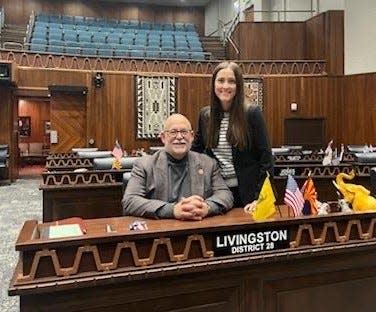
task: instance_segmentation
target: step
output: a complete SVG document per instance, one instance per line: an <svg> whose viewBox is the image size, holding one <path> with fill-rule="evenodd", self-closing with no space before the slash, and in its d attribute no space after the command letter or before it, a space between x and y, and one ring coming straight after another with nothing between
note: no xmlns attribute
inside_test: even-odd
<svg viewBox="0 0 376 312"><path fill-rule="evenodd" d="M26 29L27 27L27 25L22 25L10 24L6 24L5 23L4 28L21 29Z"/></svg>
<svg viewBox="0 0 376 312"><path fill-rule="evenodd" d="M25 36L6 36L0 35L1 40L4 41L20 41L20 42L24 40Z"/></svg>
<svg viewBox="0 0 376 312"><path fill-rule="evenodd" d="M5 34L18 35L26 35L26 31L24 32L23 30L22 32L16 31L2 31L1 34Z"/></svg>
<svg viewBox="0 0 376 312"><path fill-rule="evenodd" d="M24 37L8 37L0 36L1 41L11 41L22 42L24 41Z"/></svg>

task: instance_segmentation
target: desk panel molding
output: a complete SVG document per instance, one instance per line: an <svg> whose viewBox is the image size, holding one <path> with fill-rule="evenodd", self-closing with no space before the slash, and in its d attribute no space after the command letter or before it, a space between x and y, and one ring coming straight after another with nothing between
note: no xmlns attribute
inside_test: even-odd
<svg viewBox="0 0 376 312"><path fill-rule="evenodd" d="M16 244L19 260L8 291L10 295L20 295L20 311L114 311L118 310L148 312L152 311L223 312L247 312L301 311L302 306L307 312L326 311L357 311L372 312L374 308L376 269L375 211L349 214L334 213L325 216L290 218L286 209L282 209L282 216L277 215L265 222L254 222L240 209L233 209L225 215L205 219L199 222L187 222L175 220L147 220L148 231L129 231L129 225L138 219L131 217L126 217L85 220L88 232L84 236L47 240L38 238L40 230L54 223L25 222ZM282 249L224 256L212 255L213 241L218 233L253 233L283 228L289 231L289 244ZM106 232L106 225L110 225L114 232Z"/></svg>
<svg viewBox="0 0 376 312"><path fill-rule="evenodd" d="M59 158L47 159L46 164L46 169L50 171L61 170L72 170L80 168L92 169L93 167L93 163L92 159L86 158L78 158L80 157L75 158L71 157L73 158Z"/></svg>
<svg viewBox="0 0 376 312"><path fill-rule="evenodd" d="M113 171L111 172L102 170L100 171L88 171L83 173L73 172L48 172L42 174L43 180L42 189L48 188L50 186L64 186L62 185L76 186L81 184L88 185L98 184L113 183L117 183L116 175L123 171Z"/></svg>
<svg viewBox="0 0 376 312"><path fill-rule="evenodd" d="M60 153L50 153L47 158L47 160L56 159L62 159L79 158L77 154L78 153L68 152L64 152Z"/></svg>
<svg viewBox="0 0 376 312"><path fill-rule="evenodd" d="M158 268L163 271L165 267L177 262L193 264L198 261L222 261L225 257L214 256L214 234L225 230L231 234L241 229L250 231L259 229L261 225L257 223L243 224L236 227L224 226L212 229L208 233L202 229L190 229L188 234L186 230L180 231L171 231L162 234L139 231L122 230L102 236L98 242L98 234L94 234L90 224L96 220L86 220L88 230L88 234L78 237L67 238L65 244L57 244L55 240L40 240L37 235L32 241L35 247L23 249L28 245L21 244L19 248L23 261L22 269L17 276L17 283L32 282L48 277L53 278L61 276L80 276L84 272L97 273L107 271L119 271L140 267L151 267ZM350 214L346 215L335 213L330 217L302 218L275 221L263 226L271 230L283 226L287 227L290 239L289 248L273 252L283 255L294 254L294 250L298 250L327 247L370 241L376 239L375 226L376 218L375 213ZM114 222L111 226L116 229L121 224L127 224L131 221L128 216L121 218L113 218ZM45 224L39 225L34 221L27 221L25 228L31 228L30 222L34 222L35 227L46 226ZM272 253L266 250L254 253L254 255L264 255ZM91 257L94 261L84 261L84 255ZM45 262L49 259L50 265ZM71 267L65 264L72 263ZM69 252L66 246L70 246Z"/></svg>
<svg viewBox="0 0 376 312"><path fill-rule="evenodd" d="M197 255L198 258L210 258L214 256L213 251L208 251L202 235L191 235L187 237L183 253L175 254L170 238L162 238L154 239L150 252L149 257L145 258L141 258L138 251L136 243L127 241L117 243L112 261L108 262L102 262L97 245L86 245L78 247L77 251L74 257L73 266L69 267L63 267L55 249L45 249L36 252L33 258L29 274L20 272L17 277L17 282L30 282L39 278L37 273L39 265L41 265L41 258L45 257L51 259L54 270L54 273L51 272L51 276L69 276L79 274L82 258L85 253L92 255L95 265L92 269L97 272L117 270L124 267L121 263L120 259L122 251L129 249L131 253L133 262L135 267L143 267L155 264L158 248L165 246L167 249L169 263L187 261L188 261L192 246L192 242L198 241L201 249L201 254Z"/></svg>

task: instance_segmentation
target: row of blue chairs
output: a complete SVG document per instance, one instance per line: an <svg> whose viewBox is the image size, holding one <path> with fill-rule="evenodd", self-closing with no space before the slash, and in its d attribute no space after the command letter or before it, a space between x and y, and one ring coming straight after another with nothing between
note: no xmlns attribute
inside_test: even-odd
<svg viewBox="0 0 376 312"><path fill-rule="evenodd" d="M89 43L120 44L140 44L148 46L158 46L162 47L165 46L181 46L198 47L202 48L201 42L197 39L187 39L183 38L179 39L167 38L162 38L162 39L150 37L149 38L143 37L127 37L107 36L101 37L103 36L93 35L87 36L83 35L79 36L73 35L63 35L53 34L47 37L32 36L29 42L41 44L46 44L52 41L73 42L80 43L85 42Z"/></svg>
<svg viewBox="0 0 376 312"><path fill-rule="evenodd" d="M199 37L198 33L189 31L186 32L182 31L169 31L151 30L139 29L117 28L119 29L100 27L92 27L72 28L62 27L58 24L54 24L49 26L38 24L34 26L33 31L36 32L45 33L60 32L67 33L67 32L80 34L81 33L89 32L94 33L102 33L113 34L111 33L122 34L145 35L160 36L169 35L174 36Z"/></svg>
<svg viewBox="0 0 376 312"><path fill-rule="evenodd" d="M120 57L145 58L178 59L205 60L205 54L202 52L174 51L156 51L140 49L141 50L122 50L109 48L105 49L73 47L71 46L58 46L35 44L30 44L30 51L39 52L65 53L70 54L77 55L96 56L113 57L111 56Z"/></svg>
<svg viewBox="0 0 376 312"><path fill-rule="evenodd" d="M86 36L111 37L134 37L132 38L139 37L161 39L176 39L195 40L199 40L199 36L197 34L173 33L144 33L122 32L112 32L114 33L106 32L82 31L60 30L55 30L49 31L38 29L34 29L32 32L32 36L40 38L48 37L52 35L55 36L61 36L65 35L72 36Z"/></svg>
<svg viewBox="0 0 376 312"><path fill-rule="evenodd" d="M105 48L109 47L119 49L124 49L125 46L127 50L128 49L142 49L146 48L150 50L160 51L158 50L167 51L173 50L182 51L203 52L202 46L180 42L176 42L175 44L171 42L162 44L159 43L149 42L147 44L140 42L135 41L111 42L107 43L101 42L89 42L81 41L83 42L73 41L51 40L47 41L46 39L33 38L31 41L31 44L49 45L56 46L66 46L88 48Z"/></svg>
<svg viewBox="0 0 376 312"><path fill-rule="evenodd" d="M35 15L35 21L41 22L52 23L56 23L78 25L91 25L115 27L124 27L148 29L169 30L196 31L194 24L190 23L153 23L145 21L135 20L131 20L121 19L123 20L97 18L91 17L76 16L58 15L40 14Z"/></svg>

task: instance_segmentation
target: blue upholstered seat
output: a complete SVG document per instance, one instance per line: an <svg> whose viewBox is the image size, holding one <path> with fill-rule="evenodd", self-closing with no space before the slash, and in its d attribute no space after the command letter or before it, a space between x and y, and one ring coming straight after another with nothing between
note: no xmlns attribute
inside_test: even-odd
<svg viewBox="0 0 376 312"><path fill-rule="evenodd" d="M47 47L46 45L38 44L33 44L33 42L30 46L30 50L32 51L39 52L45 52Z"/></svg>
<svg viewBox="0 0 376 312"><path fill-rule="evenodd" d="M37 44L46 45L47 43L47 39L38 38L34 38L34 36L31 40L32 45L33 44Z"/></svg>
<svg viewBox="0 0 376 312"><path fill-rule="evenodd" d="M65 51L64 46L53 46L49 45L48 47L47 45L47 51L55 53L64 53Z"/></svg>

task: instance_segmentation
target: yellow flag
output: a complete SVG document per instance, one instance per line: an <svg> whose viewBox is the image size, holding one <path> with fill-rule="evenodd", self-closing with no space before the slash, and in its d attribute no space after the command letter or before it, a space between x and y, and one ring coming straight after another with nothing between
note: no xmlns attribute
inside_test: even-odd
<svg viewBox="0 0 376 312"><path fill-rule="evenodd" d="M276 200L271 184L270 180L268 175L265 179L257 201L256 204L255 208L252 214L253 219L256 221L261 221L265 220L270 217L276 212L276 208L274 204Z"/></svg>

